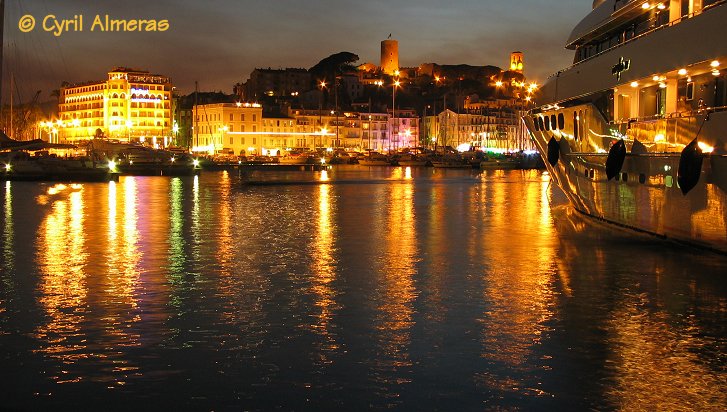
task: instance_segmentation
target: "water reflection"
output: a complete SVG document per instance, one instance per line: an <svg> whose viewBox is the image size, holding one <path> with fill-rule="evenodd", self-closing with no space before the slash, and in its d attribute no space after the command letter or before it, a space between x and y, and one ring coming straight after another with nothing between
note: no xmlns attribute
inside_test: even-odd
<svg viewBox="0 0 727 412"><path fill-rule="evenodd" d="M233 249L233 238L232 233L233 227L232 202L231 195L232 191L230 177L228 171L223 171L220 176L219 189L219 200L217 203L217 221L219 229L218 236L216 236L217 243L216 250L216 257L223 277L227 277L232 275Z"/></svg>
<svg viewBox="0 0 727 412"><path fill-rule="evenodd" d="M3 229L2 234L3 256L2 265L3 283L6 290L12 290L12 284L10 275L14 269L14 246L15 238L13 216L13 201L12 184L9 180L4 183L3 221L2 219Z"/></svg>
<svg viewBox="0 0 727 412"><path fill-rule="evenodd" d="M555 264L555 253L556 235L550 216L549 204L543 193L548 184L534 173L522 171L521 178L528 184L497 184L498 175L482 183L487 196L484 200L490 210L488 219L490 223L483 234L486 245L486 254L489 264L485 273L483 299L488 303L482 321L482 356L492 367L480 373L483 387L496 388L504 393L510 392L528 395L546 395L538 382L533 382L531 359L551 329L549 323L553 317L560 289ZM503 233L507 233L507 238L502 238Z"/></svg>
<svg viewBox="0 0 727 412"><path fill-rule="evenodd" d="M607 361L607 366L616 378L613 386L609 386L606 393L610 401L623 410L638 410L647 405L654 410L680 410L687 406L691 410L707 411L723 409L727 403L726 383L722 364L715 364L703 358L704 350L714 343L704 335L695 314L685 318L673 319L665 312L651 310L655 303L648 293L637 294L626 292L618 303L606 328L610 333L608 344L613 350Z"/></svg>
<svg viewBox="0 0 727 412"><path fill-rule="evenodd" d="M572 290L567 303L570 308L569 321L579 325L582 329L569 331L576 352L605 352L604 369L593 375L593 379L601 385L591 394L593 405L612 405L621 410L643 409L644 404L655 410L681 410L687 405L690 410L721 410L727 402L727 382L722 371L724 365L714 355L724 352L723 327L713 323L706 311L724 314L727 307L727 299L716 285L721 281L713 276L724 268L723 258L701 251L685 249L650 237L611 229L586 218L570 209L556 209L554 213L559 234L558 267L569 271ZM585 359L573 359L575 363Z"/></svg>
<svg viewBox="0 0 727 412"><path fill-rule="evenodd" d="M15 292L15 282L13 278L15 266L15 234L13 218L13 201L12 184L9 180L4 183L3 200L2 229L2 260L0 263L0 285L2 290L0 290L0 324L4 324L6 319L5 316L8 304Z"/></svg>
<svg viewBox="0 0 727 412"><path fill-rule="evenodd" d="M133 408L146 396L172 408L195 409L345 409L396 407L409 410L476 410L480 409L599 410L653 408L721 410L727 392L724 371L726 288L717 273L724 272L725 259L610 230L558 205L546 175L535 172L434 171L428 168L345 168L329 170L327 184L240 187L231 173L207 173L195 178L123 177L120 183L54 186L6 184L2 196L0 322L0 347L8 348L0 359L0 380L8 391L0 393L0 403L12 409L46 409L95 396L99 405ZM300 181L292 172L281 177Z"/></svg>
<svg viewBox="0 0 727 412"><path fill-rule="evenodd" d="M418 293L414 284L415 266L418 260L417 232L415 223L414 196L414 184L401 182L389 186L383 210L382 222L378 224L383 242L379 258L378 285L381 296L377 299L378 307L376 325L379 349L377 367L381 375L375 378L388 387L381 395L395 400L403 389L400 385L411 382L404 371L409 369L413 364L410 354L411 335L414 324L414 303ZM392 178L397 180L401 178L402 169L398 167Z"/></svg>
<svg viewBox="0 0 727 412"><path fill-rule="evenodd" d="M330 363L329 355L339 348L336 338L336 334L332 332L333 315L338 308L336 300L337 294L332 285L336 278L335 241L337 234L337 228L333 220L337 205L335 197L331 196L331 185L321 185L318 189L318 205L316 226L317 232L313 240L311 289L314 295L315 321L311 326L316 334L322 337L323 341L318 349L321 363ZM327 180L327 175L320 179Z"/></svg>
<svg viewBox="0 0 727 412"><path fill-rule="evenodd" d="M184 270L185 254L184 220L183 209L183 183L181 179L177 177L170 180L169 199L169 242L168 261L170 276L176 280L182 275Z"/></svg>
<svg viewBox="0 0 727 412"><path fill-rule="evenodd" d="M87 233L83 230L84 216L83 188L72 189L63 185L56 185L48 189L48 195L54 196L51 206L51 211L40 226L37 237L38 258L37 262L41 277L38 286L38 301L45 313L44 320L36 329L34 337L42 342L39 351L59 361L57 376L53 377L58 383L81 381L85 375L76 369L74 374L63 365L72 364L93 354L87 352L89 342L87 332L81 328L88 314L88 293L87 274L84 269L87 263L88 255L84 249Z"/></svg>

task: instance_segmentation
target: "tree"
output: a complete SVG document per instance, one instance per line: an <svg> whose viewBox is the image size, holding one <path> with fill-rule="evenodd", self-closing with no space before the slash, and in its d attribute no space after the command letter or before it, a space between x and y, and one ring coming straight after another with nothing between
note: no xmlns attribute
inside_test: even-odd
<svg viewBox="0 0 727 412"><path fill-rule="evenodd" d="M313 76L313 80L332 79L343 72L355 70L355 68L352 63L358 62L359 58L357 55L349 52L340 52L327 57L308 70Z"/></svg>

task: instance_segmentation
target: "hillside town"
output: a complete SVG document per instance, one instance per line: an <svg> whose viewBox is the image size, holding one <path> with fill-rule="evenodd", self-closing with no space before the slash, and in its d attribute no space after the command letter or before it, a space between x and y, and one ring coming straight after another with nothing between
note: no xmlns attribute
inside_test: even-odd
<svg viewBox="0 0 727 412"><path fill-rule="evenodd" d="M3 117L7 134L17 140L41 139L56 144L78 144L92 139L105 138L162 149L177 148L193 154L211 156L280 156L295 150L332 150L391 153L411 149L463 148L470 150L513 152L534 149L518 118L532 103L538 84L526 82L522 52L513 52L505 69L491 65L477 66L424 63L416 67L400 67L398 41L389 38L381 42L381 60L379 64L368 63L358 64L358 55L342 51L325 58L312 68L255 68L245 80L230 86L230 92L197 90L184 96L177 92L171 76L134 68L118 67L109 71L106 79L72 84L64 83L57 92L58 103L39 104L36 98Z"/></svg>

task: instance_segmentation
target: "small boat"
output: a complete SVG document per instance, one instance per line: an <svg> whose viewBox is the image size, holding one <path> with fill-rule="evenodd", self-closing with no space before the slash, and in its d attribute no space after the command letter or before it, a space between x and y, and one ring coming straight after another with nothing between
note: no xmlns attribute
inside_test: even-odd
<svg viewBox="0 0 727 412"><path fill-rule="evenodd" d="M363 166L390 166L391 162L388 156L382 154L377 152L370 152L369 154L363 157L358 157L358 163Z"/></svg>
<svg viewBox="0 0 727 412"><path fill-rule="evenodd" d="M278 164L295 165L310 164L315 163L316 157L312 153L304 152L292 151L278 158Z"/></svg>
<svg viewBox="0 0 727 412"><path fill-rule="evenodd" d="M504 156L500 157L496 156L492 157L487 157L482 159L478 165L480 169L488 169L505 170L518 169L522 168L522 160L512 156Z"/></svg>
<svg viewBox="0 0 727 412"><path fill-rule="evenodd" d="M437 157L431 161L432 165L436 168L472 168L471 164L460 156L455 154L445 154L447 155Z"/></svg>
<svg viewBox="0 0 727 412"><path fill-rule="evenodd" d="M4 154L2 160L3 166L0 175L0 180L23 181L51 181L74 182L98 182L118 180L118 173L113 169L113 165L108 162L97 162L88 157L75 157L67 158L50 155L45 152L39 152L32 155L23 151L15 151Z"/></svg>
<svg viewBox="0 0 727 412"><path fill-rule="evenodd" d="M406 153L399 156L397 160L398 165L407 167L408 166L426 166L430 162L427 158L410 153Z"/></svg>

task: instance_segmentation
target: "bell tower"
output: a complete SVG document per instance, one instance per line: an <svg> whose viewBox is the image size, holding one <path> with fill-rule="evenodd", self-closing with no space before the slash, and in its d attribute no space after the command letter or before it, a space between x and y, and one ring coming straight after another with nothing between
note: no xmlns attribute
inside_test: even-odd
<svg viewBox="0 0 727 412"><path fill-rule="evenodd" d="M517 51L511 53L509 70L517 72L522 74L524 70L524 58L522 52Z"/></svg>

